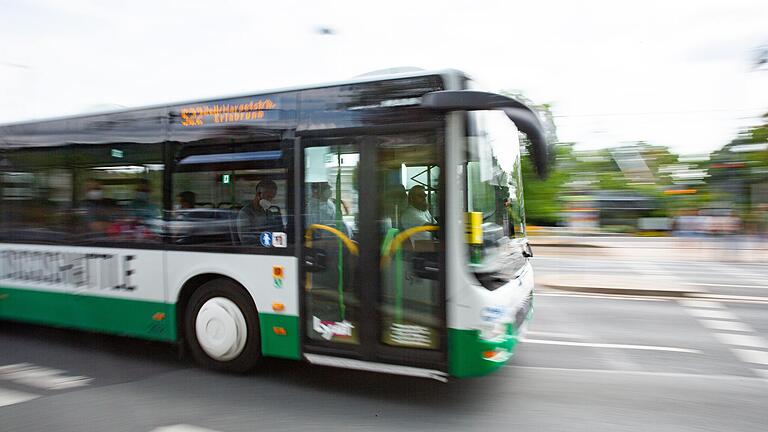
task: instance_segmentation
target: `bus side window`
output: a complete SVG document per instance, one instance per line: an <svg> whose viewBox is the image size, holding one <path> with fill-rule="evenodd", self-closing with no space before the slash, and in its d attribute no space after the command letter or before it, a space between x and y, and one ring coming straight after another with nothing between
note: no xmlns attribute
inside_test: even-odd
<svg viewBox="0 0 768 432"><path fill-rule="evenodd" d="M82 147L76 150L80 156L77 160L88 162L72 164L75 177L75 210L76 217L74 227L77 242L107 242L162 243L161 229L162 225L163 179L164 166L162 158L162 144L122 144L112 149ZM106 150L119 151L120 158L116 158Z"/></svg>
<svg viewBox="0 0 768 432"><path fill-rule="evenodd" d="M0 171L0 240L8 240L49 243L65 243L69 240L72 217L72 177L70 171L56 164L67 155L67 149L60 148L27 149L7 151L2 154L2 167Z"/></svg>
<svg viewBox="0 0 768 432"><path fill-rule="evenodd" d="M199 145L179 145L174 149L175 157L172 189L177 204L166 219L166 233L169 243L183 245L228 248L239 247L258 248L285 247L292 241L287 225L292 212L289 206L291 193L288 180L288 159L281 149L279 142L252 142L239 144L228 143Z"/></svg>

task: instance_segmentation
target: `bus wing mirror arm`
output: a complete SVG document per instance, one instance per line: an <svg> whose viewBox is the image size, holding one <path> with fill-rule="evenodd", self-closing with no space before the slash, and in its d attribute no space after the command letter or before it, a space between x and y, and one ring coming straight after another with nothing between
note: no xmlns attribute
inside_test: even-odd
<svg viewBox="0 0 768 432"><path fill-rule="evenodd" d="M459 90L451 91L447 90L427 93L422 97L421 106L427 109L442 111L503 110L509 119L515 123L519 130L526 134L530 143L529 150L538 174L542 179L547 177L550 164L555 153L548 143L541 123L537 114L526 105L512 98L502 95L493 93L469 90Z"/></svg>
<svg viewBox="0 0 768 432"><path fill-rule="evenodd" d="M522 255L527 258L534 257L532 249L529 243L526 242L523 247Z"/></svg>

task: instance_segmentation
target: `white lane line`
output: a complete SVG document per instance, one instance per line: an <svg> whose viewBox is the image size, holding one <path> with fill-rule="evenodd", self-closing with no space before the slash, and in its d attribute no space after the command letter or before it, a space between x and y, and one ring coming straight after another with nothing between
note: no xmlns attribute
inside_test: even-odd
<svg viewBox="0 0 768 432"><path fill-rule="evenodd" d="M758 348L768 348L768 342L764 339L758 336L741 334L721 333L712 333L722 344Z"/></svg>
<svg viewBox="0 0 768 432"><path fill-rule="evenodd" d="M177 425L164 426L153 429L149 432L219 432L214 430L200 427L186 424L175 424Z"/></svg>
<svg viewBox="0 0 768 432"><path fill-rule="evenodd" d="M762 351L751 350L741 349L730 349L743 361L749 363L768 365L768 352Z"/></svg>
<svg viewBox="0 0 768 432"><path fill-rule="evenodd" d="M639 301L657 302L674 300L678 300L680 297L672 296L649 296L635 297L628 295L612 295L602 294L598 295L590 294L579 294L555 292L548 289L538 287L535 296L538 297L565 297L591 299L605 299L616 300ZM768 304L768 297L742 296L700 293L690 293L690 297L704 300L711 299L729 303L754 304Z"/></svg>
<svg viewBox="0 0 768 432"><path fill-rule="evenodd" d="M82 376L71 376L61 375L65 372L57 369L42 367L28 363L18 363L0 367L0 380L9 380L21 384L47 390L61 390L65 389L86 386L94 379Z"/></svg>
<svg viewBox="0 0 768 432"><path fill-rule="evenodd" d="M678 300L679 304L685 307L695 308L714 309L724 309L724 307L721 303L713 301L691 300Z"/></svg>
<svg viewBox="0 0 768 432"><path fill-rule="evenodd" d="M723 295L721 294L693 293L689 296L702 299L716 299L720 301L743 303L759 304L768 303L768 297L756 296Z"/></svg>
<svg viewBox="0 0 768 432"><path fill-rule="evenodd" d="M709 283L703 283L687 282L682 285L695 286L700 286L719 287L742 288L767 289L768 289L768 286L753 285L731 284Z"/></svg>
<svg viewBox="0 0 768 432"><path fill-rule="evenodd" d="M38 395L0 388L0 407L11 405L27 401L38 398Z"/></svg>
<svg viewBox="0 0 768 432"><path fill-rule="evenodd" d="M700 323L706 327L712 330L730 331L745 332L754 332L754 329L750 326L744 323L736 321L731 321L711 320L701 319Z"/></svg>
<svg viewBox="0 0 768 432"><path fill-rule="evenodd" d="M545 292L537 291L534 295L537 297L568 297L577 298L600 299L622 300L635 301L650 301L652 302L667 301L668 298L658 297L634 297L623 295L604 295L582 294L572 294L549 292Z"/></svg>
<svg viewBox="0 0 768 432"><path fill-rule="evenodd" d="M631 375L655 377L685 378L698 379L733 380L746 381L762 381L761 378L747 376L731 375L717 375L697 374L673 372L658 372L630 370L574 368L545 367L535 366L524 366L509 364L505 368L544 371L586 373L623 375ZM759 374L758 370L753 371Z"/></svg>
<svg viewBox="0 0 768 432"><path fill-rule="evenodd" d="M571 339L575 339L580 340L587 339L581 335L568 333L550 332L544 332L529 330L526 335L531 335L535 336L555 338Z"/></svg>
<svg viewBox="0 0 768 432"><path fill-rule="evenodd" d="M699 350L683 348L660 346L637 345L621 344L593 343L575 342L571 342L551 340L544 340L524 338L520 340L527 343L553 345L574 346L586 347L603 348L628 349L641 350L662 351L688 353L700 353Z"/></svg>
<svg viewBox="0 0 768 432"><path fill-rule="evenodd" d="M697 309L683 308L686 312L695 317L700 318L717 319L732 320L736 321L738 318L727 310L717 310Z"/></svg>

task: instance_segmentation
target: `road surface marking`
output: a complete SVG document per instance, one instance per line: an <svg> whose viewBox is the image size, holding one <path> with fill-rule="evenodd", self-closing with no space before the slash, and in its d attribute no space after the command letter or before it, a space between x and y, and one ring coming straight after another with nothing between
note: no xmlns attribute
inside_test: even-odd
<svg viewBox="0 0 768 432"><path fill-rule="evenodd" d="M691 315L698 318L725 319L723 320L738 320L738 318L727 310L715 310L695 309L685 308L684 310Z"/></svg>
<svg viewBox="0 0 768 432"><path fill-rule="evenodd" d="M768 297L749 296L727 295L717 294L697 293L693 293L689 295L692 297L704 299L716 299L720 301L757 304L768 303Z"/></svg>
<svg viewBox="0 0 768 432"><path fill-rule="evenodd" d="M599 295L589 294L571 294L565 293L545 292L537 291L535 294L536 297L565 297L597 299L627 300L630 301L649 301L654 302L665 301L669 299L664 297L635 297L624 295L607 295L603 294Z"/></svg>
<svg viewBox="0 0 768 432"><path fill-rule="evenodd" d="M537 344L557 345L586 347L603 348L628 349L641 350L662 351L688 353L700 353L699 350L683 348L660 346L635 345L623 344L592 343L559 341L553 340L545 340L522 338L521 342Z"/></svg>
<svg viewBox="0 0 768 432"><path fill-rule="evenodd" d="M154 429L149 432L219 432L214 430L200 427L186 424L178 424L174 425L159 427Z"/></svg>
<svg viewBox="0 0 768 432"><path fill-rule="evenodd" d="M710 320L700 319L700 323L706 327L713 330L729 331L746 332L754 332L754 329L750 326L744 323L736 321L730 321Z"/></svg>
<svg viewBox="0 0 768 432"><path fill-rule="evenodd" d="M0 366L0 380L9 380L21 384L47 390L61 390L71 388L86 386L92 381L92 378L81 376L66 376L62 370L47 368L28 363L20 363Z"/></svg>
<svg viewBox="0 0 768 432"><path fill-rule="evenodd" d="M768 365L768 352L762 351L751 350L741 349L731 349L742 361L750 363L754 363L759 364Z"/></svg>
<svg viewBox="0 0 768 432"><path fill-rule="evenodd" d="M714 337L722 343L726 345L733 345L757 348L768 348L768 343L762 338L758 336L740 334L722 333L713 333Z"/></svg>
<svg viewBox="0 0 768 432"><path fill-rule="evenodd" d="M713 301L691 300L679 300L679 304L686 307L696 308L715 309L722 309L725 307L721 303Z"/></svg>
<svg viewBox="0 0 768 432"><path fill-rule="evenodd" d="M714 332L713 336L721 343L727 346L742 362L768 365L768 352L737 348L733 348L733 346L768 349L768 341L757 335ZM706 307L697 304L702 302L681 300L680 304L690 307L684 309L689 313L699 317L699 322L704 326L710 329L724 331L733 331L745 333L753 333L754 331L750 326L742 322L738 321L736 317L725 309L718 310L706 309L691 309L691 307ZM768 381L768 371L764 370L752 369L755 373L764 379ZM705 319L701 319L702 316L708 318L725 318L733 321L725 321ZM715 302L703 302L717 304L722 308L723 306Z"/></svg>
<svg viewBox="0 0 768 432"><path fill-rule="evenodd" d="M567 333L549 332L542 332L529 330L526 334L543 337L559 338L568 339L585 339L585 337L581 335Z"/></svg>
<svg viewBox="0 0 768 432"><path fill-rule="evenodd" d="M0 407L5 406L11 405L27 401L38 398L38 395L0 388Z"/></svg>
<svg viewBox="0 0 768 432"><path fill-rule="evenodd" d="M567 372L595 373L606 374L631 375L678 378L707 379L727 380L762 381L762 379L757 377L733 375L715 375L669 372L658 372L630 370L603 369L573 368L546 367L534 366L523 366L510 364L505 367L507 368L544 371ZM753 371L759 374L758 370Z"/></svg>
<svg viewBox="0 0 768 432"><path fill-rule="evenodd" d="M703 283L687 282L683 285L694 286L702 286L719 287L742 288L767 289L768 289L768 286L753 285L731 284L709 283Z"/></svg>
<svg viewBox="0 0 768 432"><path fill-rule="evenodd" d="M644 301L655 302L675 300L679 300L679 296L635 296L620 294L580 294L556 292L558 290L543 288L537 288L536 297L566 297L592 299L603 299L637 301ZM701 293L689 293L688 297L706 300L716 300L720 302L750 304L768 304L768 297L742 296Z"/></svg>

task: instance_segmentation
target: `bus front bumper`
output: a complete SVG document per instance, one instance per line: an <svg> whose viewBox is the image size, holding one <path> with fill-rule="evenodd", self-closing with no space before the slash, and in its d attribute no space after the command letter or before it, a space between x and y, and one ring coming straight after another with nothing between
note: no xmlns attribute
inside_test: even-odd
<svg viewBox="0 0 768 432"><path fill-rule="evenodd" d="M449 329L448 333L449 339L449 372L451 376L459 378L486 375L500 368L513 356L515 347L524 334L528 323L533 313L533 303L531 294L517 307L513 317L514 321L506 324L506 331L501 335L492 339L483 339L479 330Z"/></svg>

